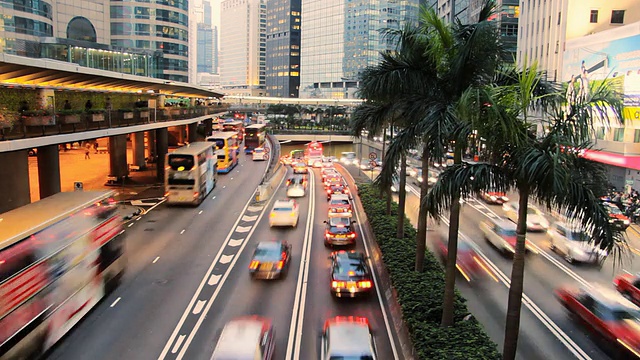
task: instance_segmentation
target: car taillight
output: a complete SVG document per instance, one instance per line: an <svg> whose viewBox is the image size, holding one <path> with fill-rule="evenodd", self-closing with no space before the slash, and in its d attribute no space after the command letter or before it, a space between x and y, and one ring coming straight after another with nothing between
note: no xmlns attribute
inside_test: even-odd
<svg viewBox="0 0 640 360"><path fill-rule="evenodd" d="M331 194L332 192L332 190L330 189L326 191L328 192L326 193Z"/></svg>
<svg viewBox="0 0 640 360"><path fill-rule="evenodd" d="M352 233L348 235L352 238L355 238L356 236L356 234L354 233Z"/></svg>
<svg viewBox="0 0 640 360"><path fill-rule="evenodd" d="M620 284L620 280L619 278L615 278L613 281L614 284L617 288Z"/></svg>
<svg viewBox="0 0 640 360"><path fill-rule="evenodd" d="M250 263L249 269L253 270L257 269L259 265L259 261L255 260L251 260L253 261Z"/></svg>
<svg viewBox="0 0 640 360"><path fill-rule="evenodd" d="M193 197L195 198L199 196L199 192L194 192Z"/></svg>
<svg viewBox="0 0 640 360"><path fill-rule="evenodd" d="M284 260L279 260L281 261L278 261L277 265L277 269L280 270L283 268L284 264Z"/></svg>
<svg viewBox="0 0 640 360"><path fill-rule="evenodd" d="M329 238L331 235L330 233L326 231L325 233L325 237Z"/></svg>
<svg viewBox="0 0 640 360"><path fill-rule="evenodd" d="M358 283L358 287L363 288L371 288L372 286L371 281L359 281Z"/></svg>
<svg viewBox="0 0 640 360"><path fill-rule="evenodd" d="M332 288L336 288L345 287L345 282L341 281L332 281Z"/></svg>
<svg viewBox="0 0 640 360"><path fill-rule="evenodd" d="M345 194L350 192L349 191L348 189L344 189L344 192Z"/></svg>

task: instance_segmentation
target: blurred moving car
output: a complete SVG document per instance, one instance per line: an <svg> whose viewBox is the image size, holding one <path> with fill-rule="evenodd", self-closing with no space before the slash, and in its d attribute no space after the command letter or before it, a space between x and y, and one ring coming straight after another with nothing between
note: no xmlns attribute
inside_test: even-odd
<svg viewBox="0 0 640 360"><path fill-rule="evenodd" d="M333 175L328 175L323 184L326 191L331 185L337 184L341 184L345 183L343 177L339 174L331 174Z"/></svg>
<svg viewBox="0 0 640 360"><path fill-rule="evenodd" d="M277 226L291 226L296 227L298 222L299 214L299 205L293 200L277 200L274 205L270 213L269 223L270 227Z"/></svg>
<svg viewBox="0 0 640 360"><path fill-rule="evenodd" d="M325 246L333 246L354 245L356 240L356 233L353 225L355 223L350 216L334 216L323 222L326 224L324 239Z"/></svg>
<svg viewBox="0 0 640 360"><path fill-rule="evenodd" d="M329 217L334 216L352 216L352 207L348 196L343 194L336 194L331 196L329 203L329 208L328 213Z"/></svg>
<svg viewBox="0 0 640 360"><path fill-rule="evenodd" d="M624 359L640 358L640 309L628 300L612 289L596 285L589 289L572 289L563 287L556 290L556 296L562 305L577 319L578 323L599 336Z"/></svg>
<svg viewBox="0 0 640 360"><path fill-rule="evenodd" d="M373 164L377 165L376 161L365 158L364 158L360 160L360 164L359 166L361 170L368 171L374 169L374 166L371 165Z"/></svg>
<svg viewBox="0 0 640 360"><path fill-rule="evenodd" d="M337 297L353 297L371 294L374 287L374 284L371 272L366 262L366 257L362 252L340 250L342 251L333 252L329 257L331 261L331 291Z"/></svg>
<svg viewBox="0 0 640 360"><path fill-rule="evenodd" d="M549 228L548 232L551 250L563 254L566 261L572 264L574 261L583 262L588 262L597 263L608 255L607 251L600 249L590 242L590 237L577 225L571 225L561 222L556 222Z"/></svg>
<svg viewBox="0 0 640 360"><path fill-rule="evenodd" d="M613 281L615 287L618 292L627 299L631 301L636 305L640 306L640 276L627 273L623 273L623 274L616 277Z"/></svg>
<svg viewBox="0 0 640 360"><path fill-rule="evenodd" d="M249 267L250 275L255 279L269 279L282 278L289 267L291 245L284 241L262 241L264 242L259 242L253 254Z"/></svg>
<svg viewBox="0 0 640 360"><path fill-rule="evenodd" d="M427 185L430 187L434 185L437 182L438 178L438 173L434 171L428 171L429 175L427 179ZM422 169L417 169L417 173L413 182L416 186L421 186L422 182L423 182Z"/></svg>
<svg viewBox="0 0 640 360"><path fill-rule="evenodd" d="M490 204L497 205L501 205L509 201L509 199L504 192L492 191L483 191L479 193L480 197L485 203Z"/></svg>
<svg viewBox="0 0 640 360"><path fill-rule="evenodd" d="M301 175L295 175L288 179L286 183L287 189L286 193L288 198L303 197L306 195L307 181L305 177Z"/></svg>
<svg viewBox="0 0 640 360"><path fill-rule="evenodd" d="M306 164L304 162L300 161L292 164L294 174L308 174L308 168Z"/></svg>
<svg viewBox="0 0 640 360"><path fill-rule="evenodd" d="M267 160L269 155L268 154L265 150L264 148L256 148L253 150L252 159L254 161L262 161Z"/></svg>
<svg viewBox="0 0 640 360"><path fill-rule="evenodd" d="M469 282L480 280L488 276L497 282L498 280L493 272L482 258L478 255L469 242L459 236L457 247L457 255L456 268L465 279ZM444 265L446 264L448 253L448 247L449 241L447 236L442 235L437 243L436 250Z"/></svg>
<svg viewBox="0 0 640 360"><path fill-rule="evenodd" d="M255 316L245 316L236 318L228 322L224 327L212 356L211 360L246 359L272 360L275 348L275 331L273 326L271 320L253 315Z"/></svg>
<svg viewBox="0 0 640 360"><path fill-rule="evenodd" d="M322 160L322 168L333 168L334 166L334 164L331 158L329 157L323 157Z"/></svg>
<svg viewBox="0 0 640 360"><path fill-rule="evenodd" d="M340 162L345 165L358 165L358 161L356 157L356 153L354 152L341 152Z"/></svg>
<svg viewBox="0 0 640 360"><path fill-rule="evenodd" d="M536 232L542 232L546 231L549 227L549 221L545 217L543 213L533 205L528 205L527 212L527 231ZM517 223L518 219L519 203L514 201L515 202L511 202L503 204L503 209L505 212L505 216L514 223Z"/></svg>
<svg viewBox="0 0 640 360"><path fill-rule="evenodd" d="M398 179L394 179L390 189L393 193L398 193L400 188L400 180ZM409 185L406 181L405 184L405 190L408 191L409 189L408 187Z"/></svg>
<svg viewBox="0 0 640 360"><path fill-rule="evenodd" d="M325 321L321 344L321 360L378 360L377 356L374 338L370 328L368 319L363 317L345 316L339 316Z"/></svg>
<svg viewBox="0 0 640 360"><path fill-rule="evenodd" d="M516 226L513 222L503 219L483 221L480 224L480 229L482 232L485 240L504 253L509 253L514 254L517 239ZM526 251L537 254L538 252L527 239L525 242Z"/></svg>
<svg viewBox="0 0 640 360"><path fill-rule="evenodd" d="M327 187L326 191L327 193L327 201L329 201L330 200L332 195L338 194L342 194L347 195L351 200L351 195L347 185L345 183L339 182L333 182Z"/></svg>
<svg viewBox="0 0 640 360"><path fill-rule="evenodd" d="M292 158L288 155L282 155L280 159L281 163L286 166L290 166L292 163Z"/></svg>
<svg viewBox="0 0 640 360"><path fill-rule="evenodd" d="M322 169L321 170L321 175L323 183L324 183L327 178L330 177L339 177L341 176L339 172L334 168L324 168Z"/></svg>
<svg viewBox="0 0 640 360"><path fill-rule="evenodd" d="M610 218L609 222L614 226L614 228L622 231L626 230L630 225L630 221L628 217L623 214L618 206L612 203L608 202L603 202L609 214Z"/></svg>

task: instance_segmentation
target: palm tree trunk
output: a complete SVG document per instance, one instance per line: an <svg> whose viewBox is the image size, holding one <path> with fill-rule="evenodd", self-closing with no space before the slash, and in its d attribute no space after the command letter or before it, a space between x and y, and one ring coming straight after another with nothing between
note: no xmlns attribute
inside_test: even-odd
<svg viewBox="0 0 640 360"><path fill-rule="evenodd" d="M405 213L406 191L406 155L404 152L401 157L400 176L399 182L398 197L398 211L397 234L397 238L400 239L404 238L404 227Z"/></svg>
<svg viewBox="0 0 640 360"><path fill-rule="evenodd" d="M518 184L519 198L519 203L517 229L517 238L511 274L509 294L505 330L505 334L503 352L503 360L512 360L516 358L517 346L519 334L520 319L523 289L525 258L525 244L527 225L527 212L529 192L529 186L522 184Z"/></svg>
<svg viewBox="0 0 640 360"><path fill-rule="evenodd" d="M452 200L452 205L450 210L449 225L448 244L447 257L445 267L445 285L443 303L443 309L441 321L441 327L449 327L453 325L454 321L455 284L456 280L457 270L456 266L457 262L458 234L461 205L459 195ZM463 147L460 142L456 142L454 153L454 164L461 164Z"/></svg>
<svg viewBox="0 0 640 360"><path fill-rule="evenodd" d="M426 207L422 205L422 201L426 198L428 190L428 177L429 155L429 149L425 142L423 147L422 156L422 165L421 163L423 178L420 188L420 203L418 221L418 226L416 238L416 250L415 271L419 272L423 272L423 267L426 248L427 217L427 211Z"/></svg>

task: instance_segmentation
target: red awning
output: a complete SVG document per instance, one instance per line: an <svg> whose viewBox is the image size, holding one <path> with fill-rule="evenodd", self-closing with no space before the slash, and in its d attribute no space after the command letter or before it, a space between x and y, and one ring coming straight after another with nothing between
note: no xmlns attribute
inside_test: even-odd
<svg viewBox="0 0 640 360"><path fill-rule="evenodd" d="M583 150L583 156L588 159L594 161L602 163L629 169L640 170L640 156L627 156L608 152L593 150Z"/></svg>

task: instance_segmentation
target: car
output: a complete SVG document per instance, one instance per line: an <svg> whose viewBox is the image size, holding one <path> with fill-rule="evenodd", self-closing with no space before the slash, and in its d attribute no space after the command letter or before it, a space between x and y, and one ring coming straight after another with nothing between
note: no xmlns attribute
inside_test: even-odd
<svg viewBox="0 0 640 360"><path fill-rule="evenodd" d="M480 224L480 229L483 234L485 240L504 253L508 253L515 254L515 249L517 236L516 231L516 224L506 219L496 219L498 220L482 221ZM538 252L527 239L525 242L526 252L538 253Z"/></svg>
<svg viewBox="0 0 640 360"><path fill-rule="evenodd" d="M339 177L341 176L339 172L334 168L325 168L321 169L321 175L323 183L328 177Z"/></svg>
<svg viewBox="0 0 640 360"><path fill-rule="evenodd" d="M306 164L304 162L300 161L292 164L294 174L308 174L308 168Z"/></svg>
<svg viewBox="0 0 640 360"><path fill-rule="evenodd" d="M603 202L608 213L610 217L609 223L611 223L615 229L623 231L627 229L630 225L630 221L628 217L624 215L621 211L616 205L609 202Z"/></svg>
<svg viewBox="0 0 640 360"><path fill-rule="evenodd" d="M614 278L613 283L617 291L626 298L631 301L638 306L640 306L640 274L633 275L629 273L624 273Z"/></svg>
<svg viewBox="0 0 640 360"><path fill-rule="evenodd" d="M333 295L337 297L349 297L351 298L372 295L374 288L374 283L371 271L366 261L366 256L361 252L340 250L342 251L332 252L329 258L331 262L330 288Z"/></svg>
<svg viewBox="0 0 640 360"><path fill-rule="evenodd" d="M345 183L343 177L339 174L336 174L332 175L328 175L324 182L323 183L325 190L330 186L336 184L341 184Z"/></svg>
<svg viewBox="0 0 640 360"><path fill-rule="evenodd" d="M259 242L254 252L249 267L250 274L253 279L272 279L284 277L289 267L291 254L290 256L291 245L284 241L264 241Z"/></svg>
<svg viewBox="0 0 640 360"><path fill-rule="evenodd" d="M309 161L309 165L314 168L323 168L323 160L321 159L310 159Z"/></svg>
<svg viewBox="0 0 640 360"><path fill-rule="evenodd" d="M280 159L281 163L286 166L290 166L292 163L292 158L288 155L282 155Z"/></svg>
<svg viewBox="0 0 640 360"><path fill-rule="evenodd" d="M277 200L274 205L270 213L269 221L270 227L277 226L291 226L296 227L298 222L299 216L299 205L293 200Z"/></svg>
<svg viewBox="0 0 640 360"><path fill-rule="evenodd" d="M438 173L434 171L429 171L428 173L429 175L427 184L429 187L434 186L438 179ZM421 186L422 182L423 182L422 169L417 169L417 173L413 181L414 185Z"/></svg>
<svg viewBox="0 0 640 360"><path fill-rule="evenodd" d="M418 175L418 171L419 169L415 167L411 166L407 166L407 176L413 177L417 177Z"/></svg>
<svg viewBox="0 0 640 360"><path fill-rule="evenodd" d="M345 359L374 360L378 360L374 337L371 331L368 319L364 317L346 316L337 316L326 320L323 329L321 341L321 360Z"/></svg>
<svg viewBox="0 0 640 360"><path fill-rule="evenodd" d="M340 162L345 165L358 165L358 161L356 157L356 153L354 152L341 152Z"/></svg>
<svg viewBox="0 0 640 360"><path fill-rule="evenodd" d="M331 246L354 245L357 237L353 224L355 223L350 216L334 216L323 222L326 224L324 235L324 240L325 246Z"/></svg>
<svg viewBox="0 0 640 360"><path fill-rule="evenodd" d="M351 203L348 196L343 194L335 194L331 196L329 202L329 208L328 213L329 217L334 216L352 216L352 208Z"/></svg>
<svg viewBox="0 0 640 360"><path fill-rule="evenodd" d="M323 157L322 160L322 168L334 168L334 164L331 158L329 157Z"/></svg>
<svg viewBox="0 0 640 360"><path fill-rule="evenodd" d="M254 316L244 316L232 319L224 326L211 358L213 360L244 359L251 359L270 360L274 358L275 344L275 330L270 319L265 318L253 315Z"/></svg>
<svg viewBox="0 0 640 360"><path fill-rule="evenodd" d="M582 288L575 289L567 287L560 287L554 294L563 306L581 326L585 327L591 332L595 333L619 354L615 358L625 359L638 358L640 353L640 309L613 289L599 285L593 285L590 289Z"/></svg>
<svg viewBox="0 0 640 360"><path fill-rule="evenodd" d="M572 264L574 261L583 262L588 262L597 263L608 255L607 251L599 248L590 242L590 238L588 234L581 229L579 225L571 225L561 222L556 222L549 228L548 233L551 250L563 254L566 261Z"/></svg>
<svg viewBox="0 0 640 360"><path fill-rule="evenodd" d="M481 191L479 195L480 197L485 203L495 205L501 205L509 201L509 199L506 194L507 193L496 191Z"/></svg>
<svg viewBox="0 0 640 360"><path fill-rule="evenodd" d="M307 179L300 175L295 175L287 180L286 184L287 186L287 197L291 198L300 197L304 197L306 193L307 185Z"/></svg>
<svg viewBox="0 0 640 360"><path fill-rule="evenodd" d="M534 232L542 232L546 231L549 227L549 222L541 211L534 206L529 205L527 209L527 231ZM519 203L517 202L509 202L503 204L503 209L507 218L516 224L518 220Z"/></svg>
<svg viewBox="0 0 640 360"><path fill-rule="evenodd" d="M263 148L256 148L253 150L252 159L254 161L262 161L267 160L269 156L265 149Z"/></svg>
<svg viewBox="0 0 640 360"><path fill-rule="evenodd" d="M347 185L343 183L339 182L332 182L326 189L327 197L327 201L329 201L330 200L332 195L337 194L343 194L348 195L351 200L351 195Z"/></svg>
<svg viewBox="0 0 640 360"><path fill-rule="evenodd" d="M465 279L468 282L478 281L489 276L495 281L498 281L498 279L483 259L478 254L468 241L460 237L458 238L456 268ZM448 244L449 246L448 236L442 235L436 245L436 252L444 264L446 264L448 253Z"/></svg>
<svg viewBox="0 0 640 360"><path fill-rule="evenodd" d="M400 183L399 179L394 179L390 189L393 193L398 193L400 188ZM409 185L406 181L405 184L405 190L407 191L409 190L408 185Z"/></svg>
<svg viewBox="0 0 640 360"><path fill-rule="evenodd" d="M373 165L377 165L377 161L366 158L363 158L364 159L361 159L359 165L360 169L364 171L369 171L374 169L376 167Z"/></svg>

